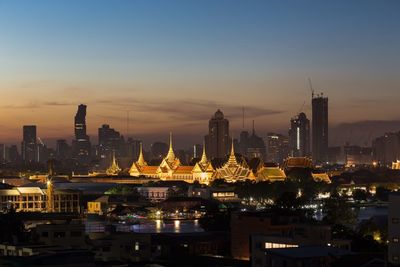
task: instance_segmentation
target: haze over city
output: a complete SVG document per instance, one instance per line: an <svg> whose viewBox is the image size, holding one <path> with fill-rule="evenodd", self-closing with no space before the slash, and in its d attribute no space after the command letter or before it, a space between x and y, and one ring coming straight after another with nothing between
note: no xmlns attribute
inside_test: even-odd
<svg viewBox="0 0 400 267"><path fill-rule="evenodd" d="M95 1L0 1L0 73L0 122L2 128L0 139L7 143L20 142L22 125L35 124L42 139L73 138L73 119L78 103L88 104L87 122L89 135L95 135L98 127L106 122L126 135L126 116L129 109L130 121L130 134L145 141L166 140L168 131L175 132L177 147L184 147L200 142L207 131L207 122L218 107L230 121L232 134L237 136L242 128L242 107L245 107L246 128L250 129L254 119L257 133L278 132L287 133L290 119L301 110L311 116L311 94L307 78L311 78L316 91L328 96L330 101L329 118L331 130L330 141L334 145L349 141L356 144L370 143L371 139L385 132L398 129L400 108L397 102L400 96L398 73L400 66L399 1L393 1L354 1L321 2L317 1L255 1L249 4L245 1L211 1L193 2L183 1L127 2Z"/></svg>

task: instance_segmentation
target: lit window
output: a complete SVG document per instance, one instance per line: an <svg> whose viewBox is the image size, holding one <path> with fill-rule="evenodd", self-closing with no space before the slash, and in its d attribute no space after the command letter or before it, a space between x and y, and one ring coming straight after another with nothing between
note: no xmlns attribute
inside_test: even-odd
<svg viewBox="0 0 400 267"><path fill-rule="evenodd" d="M140 242L135 242L134 250L137 251L139 251L140 248L139 243Z"/></svg>
<svg viewBox="0 0 400 267"><path fill-rule="evenodd" d="M394 243L398 243L399 242L399 238L398 237L394 237L393 240Z"/></svg>

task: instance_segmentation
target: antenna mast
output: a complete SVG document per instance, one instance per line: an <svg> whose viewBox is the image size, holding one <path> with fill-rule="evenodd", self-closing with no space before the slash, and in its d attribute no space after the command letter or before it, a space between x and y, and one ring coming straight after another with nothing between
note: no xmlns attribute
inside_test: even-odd
<svg viewBox="0 0 400 267"><path fill-rule="evenodd" d="M312 98L314 98L314 90L312 85L311 78L308 78L309 86L310 89L312 94Z"/></svg>
<svg viewBox="0 0 400 267"><path fill-rule="evenodd" d="M242 127L244 130L245 126L245 109L246 108L242 107Z"/></svg>

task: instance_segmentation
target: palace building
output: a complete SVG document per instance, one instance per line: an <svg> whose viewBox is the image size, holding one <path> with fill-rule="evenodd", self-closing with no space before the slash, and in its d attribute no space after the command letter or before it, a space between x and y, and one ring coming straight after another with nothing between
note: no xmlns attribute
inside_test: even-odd
<svg viewBox="0 0 400 267"><path fill-rule="evenodd" d="M220 166L214 166L207 157L206 152L206 148L204 145L201 159L193 166L183 165L174 152L172 138L172 134L170 134L169 149L167 154L163 159L159 166L149 166L144 158L142 144L140 144L140 148L138 160L133 162L129 170L130 177L137 177L157 179L164 181L184 181L190 183L197 182L208 185L215 179L223 179L229 182L243 181L247 180L260 181L283 181L287 179L284 168L293 168L293 167L308 168L312 168L312 161L308 158L288 158L285 162L283 168L276 166L267 166L261 161L258 167L254 170L251 168L243 157L238 159L235 154L234 146L232 141L230 154L227 162ZM120 170L114 156L111 166L107 172L111 175L118 175ZM313 173L313 179L319 181L330 182L329 176L325 173L321 174Z"/></svg>
<svg viewBox="0 0 400 267"><path fill-rule="evenodd" d="M232 140L231 150L230 155L228 160L221 168L217 168L216 171L215 177L218 179L224 179L229 182L233 182L250 179L251 180L255 180L256 178L253 172L249 167L245 160L246 159L242 159L240 163L237 160L235 154L233 142Z"/></svg>
<svg viewBox="0 0 400 267"><path fill-rule="evenodd" d="M215 169L207 158L205 148L203 145L203 153L200 161L195 164L195 166L188 166L182 165L179 159L175 155L172 143L172 133L170 137L169 151L159 166L148 166L143 155L142 145L140 145L140 152L138 160L133 163L129 171L130 176L142 176L154 178L158 178L165 181L183 181L191 183L197 181L202 184L209 184L214 179L225 179L232 182L237 180L256 179L252 171L248 166L244 159L240 164L236 159L233 144L232 145L231 153L228 161L222 167Z"/></svg>

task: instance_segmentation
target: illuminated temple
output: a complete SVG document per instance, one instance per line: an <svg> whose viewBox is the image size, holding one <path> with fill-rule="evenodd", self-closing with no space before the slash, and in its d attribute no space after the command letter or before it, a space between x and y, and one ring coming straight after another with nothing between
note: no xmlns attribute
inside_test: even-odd
<svg viewBox="0 0 400 267"><path fill-rule="evenodd" d="M206 155L205 147L204 145L201 159L193 166L183 165L174 152L172 138L172 134L170 134L169 149L167 154L163 159L159 166L149 166L144 158L142 144L140 144L140 150L138 160L133 162L129 170L129 175L133 177L143 177L163 180L164 181L184 181L190 183L197 182L208 185L215 179L224 179L228 182L232 182L248 180L261 181L283 181L287 178L284 169L276 166L266 166L261 162L255 171L251 169L244 158L236 159L233 143L232 144L230 154L227 162L220 166L214 166ZM309 158L294 158L287 161L294 161L295 165L303 166L304 165L309 166L310 162ZM115 176L119 168L114 156L111 166L106 172ZM313 179L328 182L329 178L326 174L313 174ZM292 166L293 164L286 164Z"/></svg>
<svg viewBox="0 0 400 267"><path fill-rule="evenodd" d="M166 181L185 181L191 183L197 181L202 184L208 184L215 179L225 179L228 181L232 182L240 180L255 179L255 176L252 171L248 166L245 160L242 160L240 164L236 159L233 146L232 147L229 159L222 167L215 169L207 158L204 145L201 160L194 165L196 166L188 166L182 165L179 159L175 155L172 143L172 133L170 137L169 151L159 166L148 166L143 155L142 145L140 145L140 151L138 160L132 163L132 165L129 171L130 176L143 176L151 178L157 178Z"/></svg>
<svg viewBox="0 0 400 267"><path fill-rule="evenodd" d="M215 175L216 178L220 179L224 179L229 182L232 182L250 179L251 180L255 180L255 176L253 172L249 167L244 159L239 163L236 158L234 149L233 142L232 142L230 155L228 160L221 168L217 168Z"/></svg>

